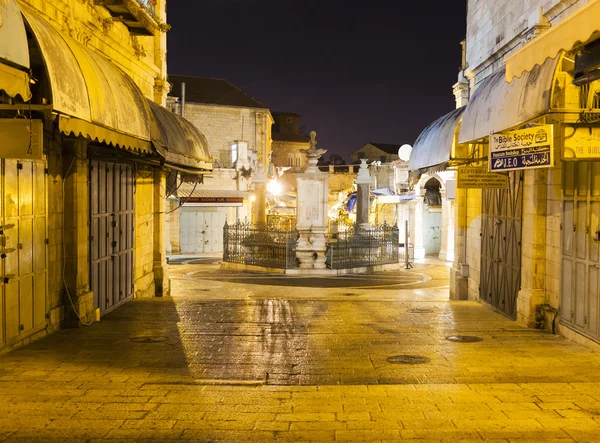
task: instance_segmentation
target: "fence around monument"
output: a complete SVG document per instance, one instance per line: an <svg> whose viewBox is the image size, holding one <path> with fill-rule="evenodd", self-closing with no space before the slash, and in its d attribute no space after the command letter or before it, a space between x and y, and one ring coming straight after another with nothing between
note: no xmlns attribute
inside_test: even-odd
<svg viewBox="0 0 600 443"><path fill-rule="evenodd" d="M284 269L292 269L297 267L296 250L299 236L298 231L294 230L289 231L281 230L269 225L259 228L246 221L239 221L233 224L225 224L223 236L224 247L223 258L224 262Z"/></svg>

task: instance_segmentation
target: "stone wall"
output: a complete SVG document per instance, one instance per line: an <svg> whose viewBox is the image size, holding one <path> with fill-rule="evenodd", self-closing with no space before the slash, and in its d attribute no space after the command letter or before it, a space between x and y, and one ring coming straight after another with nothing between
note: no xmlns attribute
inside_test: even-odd
<svg viewBox="0 0 600 443"><path fill-rule="evenodd" d="M272 142L272 165L279 167L299 167L303 168L307 166L306 160L306 156L298 151L305 149L309 149L310 145L310 142L299 142L281 141L277 140ZM292 160L292 164L290 165L288 160L291 156Z"/></svg>
<svg viewBox="0 0 600 443"><path fill-rule="evenodd" d="M540 6L545 17L553 26L569 15L589 2L589 0L538 0L534 1L512 0L468 0L466 48L467 76L472 79L472 86L477 84L486 77L502 66L503 57L519 48L538 32L535 27L540 21Z"/></svg>
<svg viewBox="0 0 600 443"><path fill-rule="evenodd" d="M389 154L374 146L370 144L368 144L351 154L351 164L360 163L360 154L362 154L362 158L369 159L370 162L374 161L391 162L399 159L397 153L393 154Z"/></svg>
<svg viewBox="0 0 600 443"><path fill-rule="evenodd" d="M258 160L262 161L264 166L268 164L267 160L271 152L271 127L273 121L269 110L260 108L250 108L192 103L185 103L185 118L192 122L203 134L207 139L211 154L219 161L221 151L229 151L232 141L248 141L248 150L256 150Z"/></svg>
<svg viewBox="0 0 600 443"><path fill-rule="evenodd" d="M154 233L154 188L153 171L148 168L139 168L136 174L136 184L134 201L135 205L134 215L135 219L134 268L134 293L136 297L150 296L154 296L155 292L153 266L153 243L152 241Z"/></svg>
<svg viewBox="0 0 600 443"><path fill-rule="evenodd" d="M469 189L466 193L467 206L466 207L467 232L466 245L466 259L469 266L468 291L468 298L472 300L479 300L479 289L481 262L481 224L482 202L482 191L479 189Z"/></svg>

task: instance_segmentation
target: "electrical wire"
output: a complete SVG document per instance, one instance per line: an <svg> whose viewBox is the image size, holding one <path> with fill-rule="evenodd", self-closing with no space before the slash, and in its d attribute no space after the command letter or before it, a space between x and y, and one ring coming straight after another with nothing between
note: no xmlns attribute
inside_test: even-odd
<svg viewBox="0 0 600 443"><path fill-rule="evenodd" d="M184 199L186 200L181 200L179 205L170 211L166 212L165 215L167 215L177 210L183 206L192 196L198 184L198 182L196 182L192 190L189 195Z"/></svg>

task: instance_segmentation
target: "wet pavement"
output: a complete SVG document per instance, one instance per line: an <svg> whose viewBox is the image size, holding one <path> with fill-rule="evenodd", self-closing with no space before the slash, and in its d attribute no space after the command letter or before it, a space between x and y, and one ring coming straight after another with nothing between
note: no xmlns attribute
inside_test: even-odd
<svg viewBox="0 0 600 443"><path fill-rule="evenodd" d="M474 301L448 301L447 268L444 264L422 264L409 271L397 271L368 276L354 275L331 278L303 278L221 271L211 258L203 261L193 258L171 266L173 297L134 300L86 328L64 331L0 357L0 441L341 441L348 440L381 441L406 440L425 441L600 441L600 355L548 332L521 328L512 321Z"/></svg>

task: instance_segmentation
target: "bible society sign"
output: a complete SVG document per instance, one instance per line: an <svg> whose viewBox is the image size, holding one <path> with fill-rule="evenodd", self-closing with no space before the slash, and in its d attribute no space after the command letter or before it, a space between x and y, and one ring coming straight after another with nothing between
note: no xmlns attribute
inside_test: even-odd
<svg viewBox="0 0 600 443"><path fill-rule="evenodd" d="M551 167L554 165L553 150L553 125L543 125L525 129L505 132L490 135L490 140L489 147L490 155L488 163L490 171L501 171L520 170Z"/></svg>

